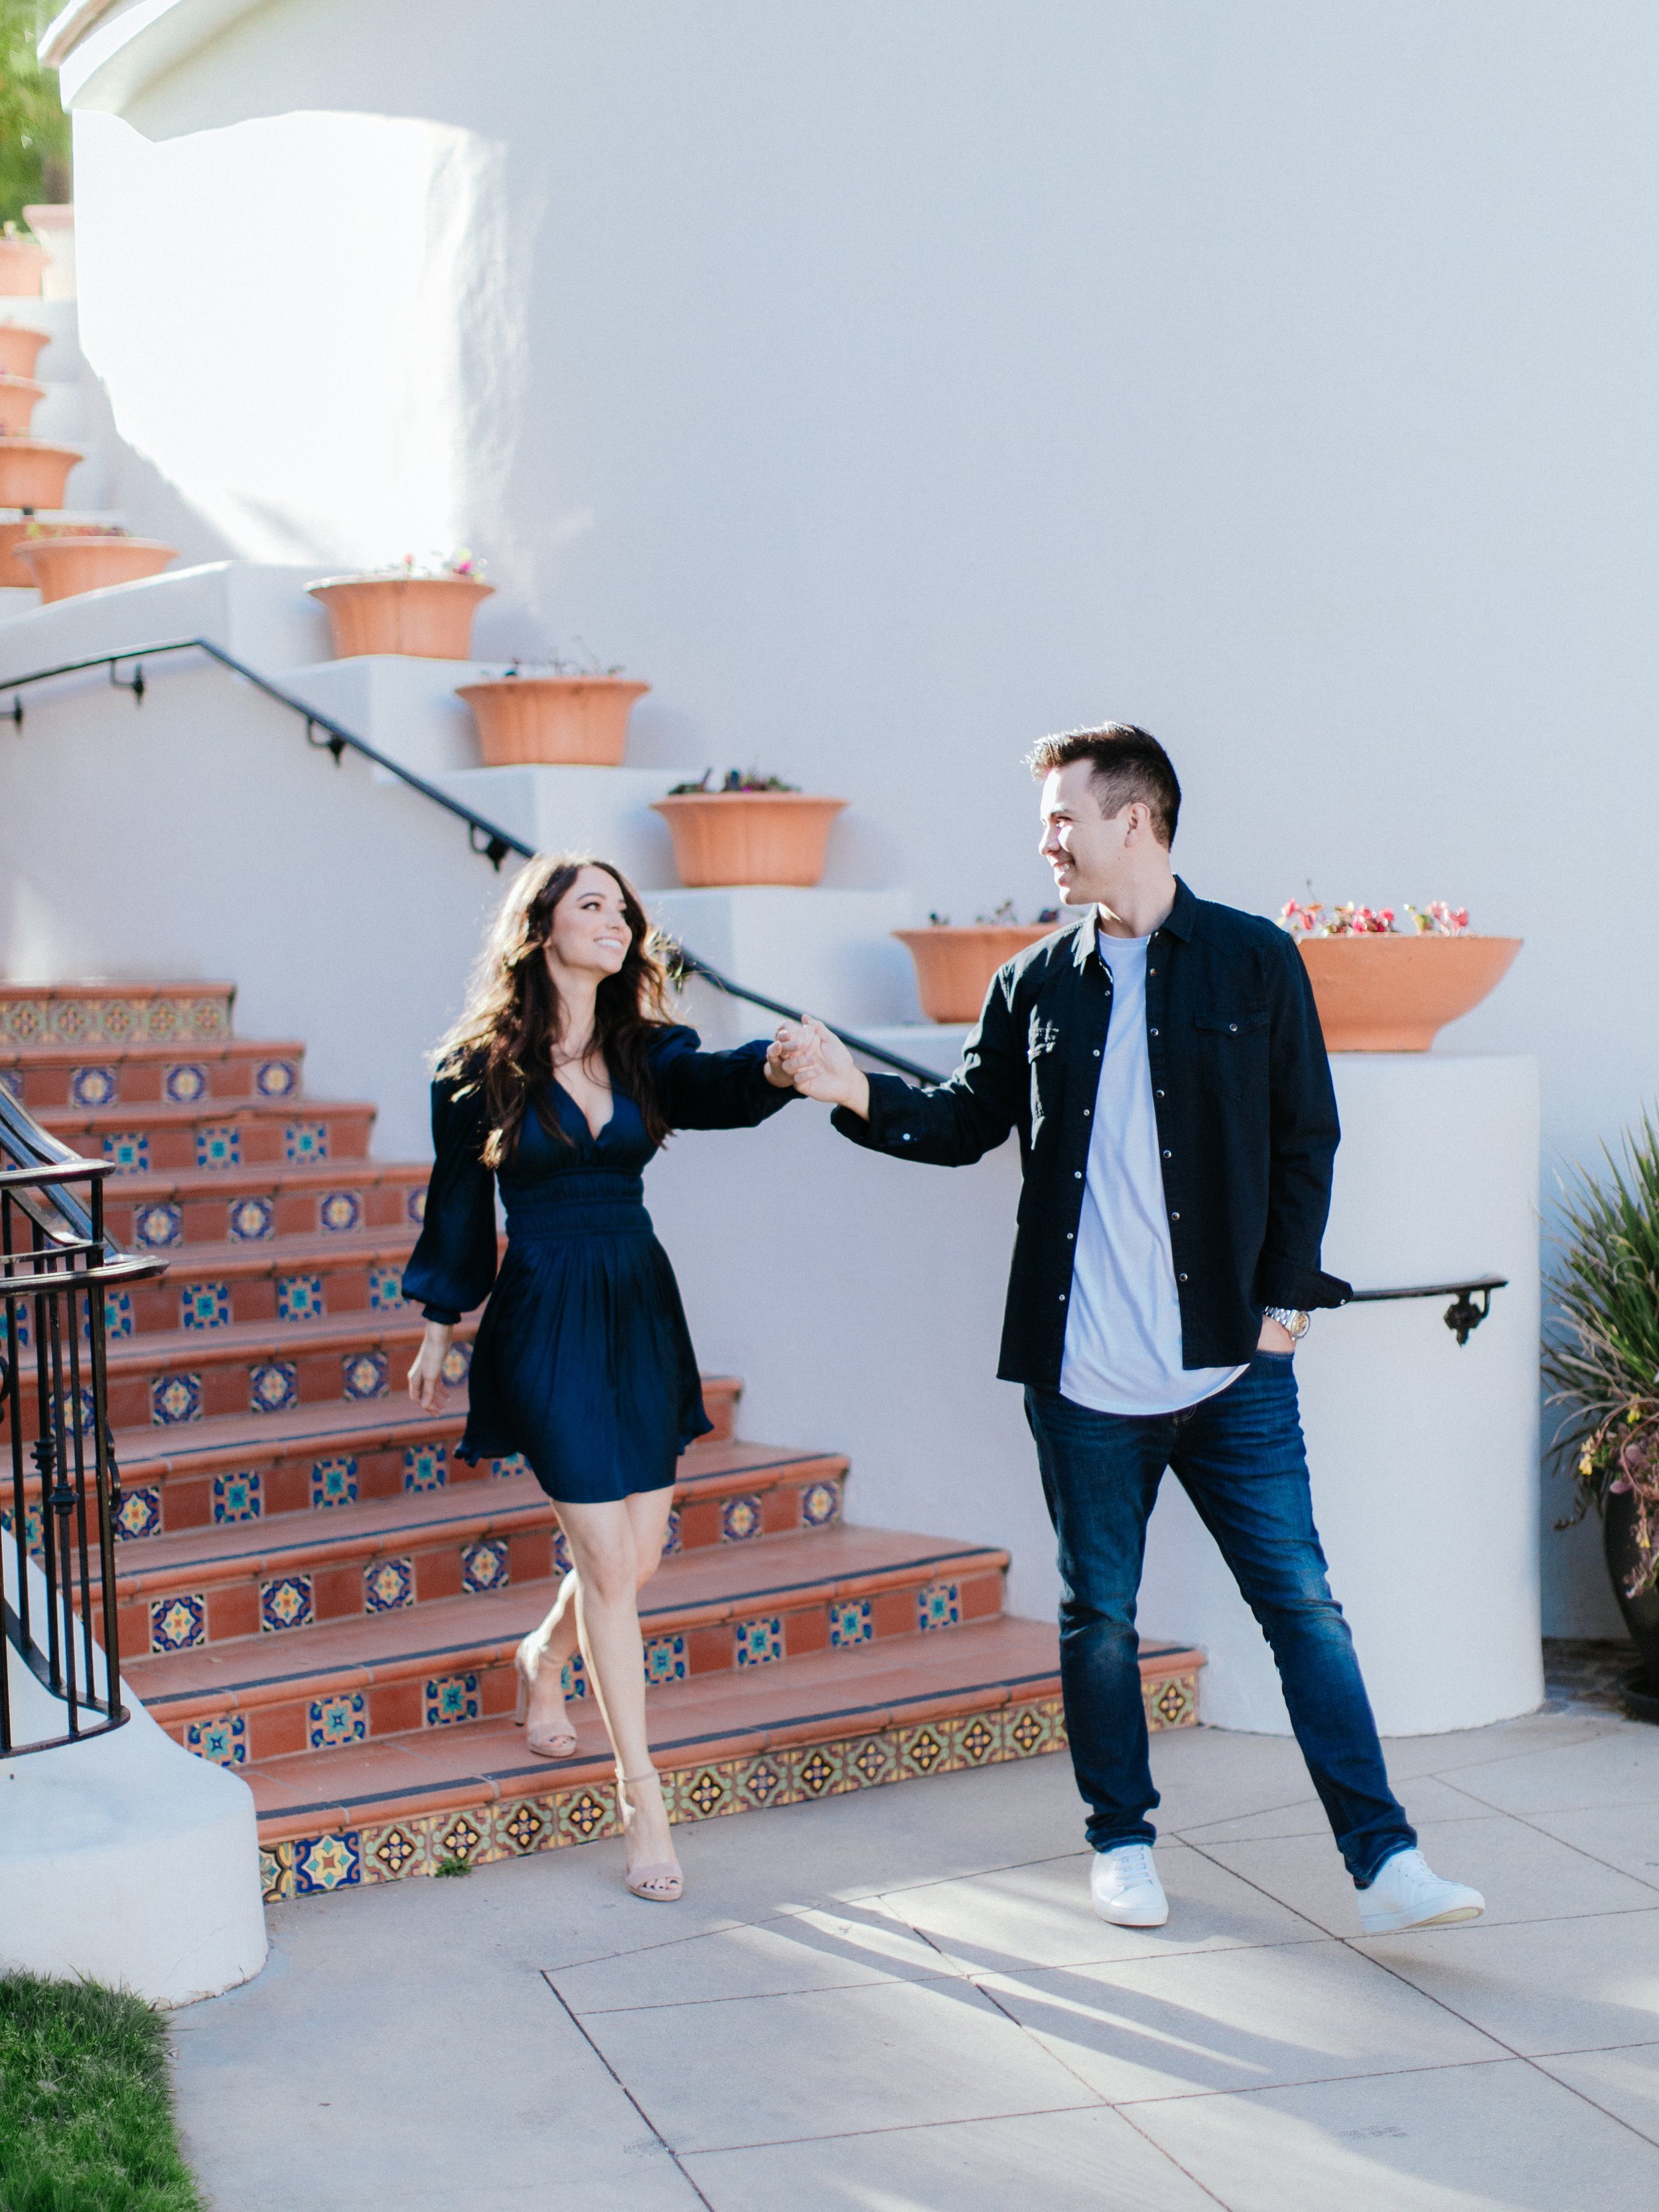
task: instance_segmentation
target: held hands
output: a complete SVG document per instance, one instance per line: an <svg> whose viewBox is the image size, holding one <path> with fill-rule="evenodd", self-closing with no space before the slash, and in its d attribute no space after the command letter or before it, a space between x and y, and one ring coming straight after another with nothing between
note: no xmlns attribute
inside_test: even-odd
<svg viewBox="0 0 1659 2212"><path fill-rule="evenodd" d="M803 1096L832 1105L844 1105L863 1118L868 1118L868 1083L845 1045L818 1020L809 1017L801 1023L784 1022L779 1025L768 1054L769 1071L775 1066Z"/></svg>
<svg viewBox="0 0 1659 2212"><path fill-rule="evenodd" d="M408 1389L412 1402L428 1414L437 1411L447 1393L442 1377L443 1364L453 1342L454 1330L450 1326L429 1321L425 1325L422 1339L408 1374Z"/></svg>

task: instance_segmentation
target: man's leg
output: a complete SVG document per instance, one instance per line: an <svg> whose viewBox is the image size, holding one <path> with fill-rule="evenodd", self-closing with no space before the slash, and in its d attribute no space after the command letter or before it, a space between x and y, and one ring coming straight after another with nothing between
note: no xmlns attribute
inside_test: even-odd
<svg viewBox="0 0 1659 2212"><path fill-rule="evenodd" d="M1079 1789L1088 1808L1087 1839L1098 1853L1127 1844L1152 1844L1156 1832L1146 1815L1159 1802L1150 1771L1134 1623L1147 1521L1166 1460L1171 1427L1168 1420L1121 1417L1080 1407L1052 1391L1027 1389L1024 1406L1036 1448L1048 1509L1056 1533L1062 1592L1060 1611L1061 1681L1068 1737Z"/></svg>
<svg viewBox="0 0 1659 2212"><path fill-rule="evenodd" d="M1415 1846L1416 1836L1393 1793L1347 1623L1328 1587L1325 1561L1315 1527L1291 1356L1259 1353L1245 1374L1226 1389L1176 1419L1170 1462L1218 1546L1273 1649L1294 1731L1349 1871L1364 1888L1389 1857Z"/></svg>

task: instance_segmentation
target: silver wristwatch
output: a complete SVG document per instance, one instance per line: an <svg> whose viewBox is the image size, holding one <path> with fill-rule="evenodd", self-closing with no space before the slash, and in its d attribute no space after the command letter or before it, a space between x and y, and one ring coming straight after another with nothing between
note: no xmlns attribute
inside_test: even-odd
<svg viewBox="0 0 1659 2212"><path fill-rule="evenodd" d="M1279 1307L1264 1308L1264 1318L1275 1322L1297 1342L1306 1334L1310 1325L1310 1315L1305 1310Z"/></svg>

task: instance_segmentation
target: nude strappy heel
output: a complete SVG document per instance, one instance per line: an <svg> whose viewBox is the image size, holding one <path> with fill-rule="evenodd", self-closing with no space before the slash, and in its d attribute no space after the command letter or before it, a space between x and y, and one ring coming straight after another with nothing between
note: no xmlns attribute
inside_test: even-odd
<svg viewBox="0 0 1659 2212"><path fill-rule="evenodd" d="M544 1653L544 1646L538 1644L534 1630L518 1645L514 1656L517 1692L514 1718L516 1725L526 1726L530 1692L534 1685ZM526 1749L535 1757L550 1759L562 1759L574 1756L578 1747L576 1736L567 1723L562 1729L527 1728Z"/></svg>
<svg viewBox="0 0 1659 2212"><path fill-rule="evenodd" d="M684 1887L683 1871L675 1860L636 1868L624 1875L625 1884L632 1893L648 1901L672 1902L681 1899ZM652 1767L633 1777L625 1776L618 1765L617 1774L618 1810L625 1838L631 1826L636 1813L627 1795L629 1788L649 1782L661 1785L655 1770Z"/></svg>

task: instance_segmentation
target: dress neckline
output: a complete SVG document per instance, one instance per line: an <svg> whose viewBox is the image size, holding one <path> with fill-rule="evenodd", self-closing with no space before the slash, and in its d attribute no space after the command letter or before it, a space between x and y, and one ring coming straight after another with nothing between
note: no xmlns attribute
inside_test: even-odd
<svg viewBox="0 0 1659 2212"><path fill-rule="evenodd" d="M613 1080L611 1093L611 1111L606 1120L597 1132L593 1130L580 1104L555 1075L550 1080L560 1102L573 1112L589 1143L597 1146L610 1132L617 1120L618 1095Z"/></svg>

